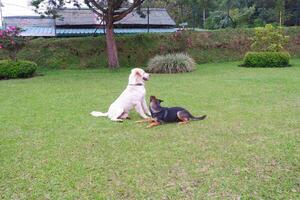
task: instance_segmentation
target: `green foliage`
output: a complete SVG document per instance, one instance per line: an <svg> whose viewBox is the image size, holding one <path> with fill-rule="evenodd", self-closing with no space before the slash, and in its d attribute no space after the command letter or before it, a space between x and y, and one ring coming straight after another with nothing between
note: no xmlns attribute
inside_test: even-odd
<svg viewBox="0 0 300 200"><path fill-rule="evenodd" d="M231 16L237 27L248 27L249 25L250 19L252 15L253 15L255 11L255 7L253 6L251 7L247 7L239 9L237 8L231 10L230 13Z"/></svg>
<svg viewBox="0 0 300 200"><path fill-rule="evenodd" d="M232 27L232 23L237 27L255 27L264 25L270 23L278 25L280 24L280 12L281 14L281 25L294 26L299 25L299 12L300 0L166 0L155 0L152 7L166 7L169 13L177 23L186 22L191 26L199 27L203 28L203 19L208 18L209 22L206 22L206 28L214 27L221 28L228 27ZM248 21L244 21L247 17ZM254 9L254 12L251 10Z"/></svg>
<svg viewBox="0 0 300 200"><path fill-rule="evenodd" d="M218 11L210 12L210 16L207 19L205 24L205 28L208 29L216 29L232 27L247 27L249 26L249 22L251 17L255 11L255 7L253 5L252 7L238 8L234 8L228 11L230 12L228 13L224 11Z"/></svg>
<svg viewBox="0 0 300 200"><path fill-rule="evenodd" d="M211 12L209 17L206 20L204 27L206 29L219 29L228 27L232 27L234 26L233 21L229 20L229 19L225 12L221 11L213 11L215 12Z"/></svg>
<svg viewBox="0 0 300 200"><path fill-rule="evenodd" d="M71 1L69 0L52 0L48 1L42 0L31 0L30 3L31 5L34 9L34 11L44 17L45 16L50 16L55 18L60 17L61 17L58 12L59 10L64 8L66 4L71 3ZM74 2L73 6L77 6L79 4Z"/></svg>
<svg viewBox="0 0 300 200"><path fill-rule="evenodd" d="M260 51L277 52L282 51L285 44L287 44L288 40L289 37L284 35L284 30L281 28L277 28L271 25L272 24L268 24L264 26L266 27L261 27L255 28L255 36L251 39L255 42L251 45L252 50L256 51Z"/></svg>
<svg viewBox="0 0 300 200"><path fill-rule="evenodd" d="M119 54L119 58L121 67L145 67L150 58L158 54L162 55L170 53L185 52L193 58L198 63L233 61L242 60L246 52L250 50L251 43L250 39L254 34L254 29L220 29L215 31L205 32L198 32L188 31L181 34L152 34L130 35L117 35L116 38ZM81 69L107 67L106 43L103 36L97 37L49 38L39 38L31 40L18 54L19 59L34 61L40 68L55 69ZM285 29L285 33L290 36L289 42L286 46L290 54L294 57L300 57L300 48L299 41L300 27L291 27ZM6 51L0 51L0 59L9 59Z"/></svg>
<svg viewBox="0 0 300 200"><path fill-rule="evenodd" d="M179 31L174 33L173 33L170 38L171 42L170 42L166 45L161 45L162 54L163 53L167 52L170 53L185 52L188 48L192 48L193 44L192 45L191 31Z"/></svg>
<svg viewBox="0 0 300 200"><path fill-rule="evenodd" d="M278 17L279 16L273 8L267 8L263 7L261 8L257 8L256 11L257 12L256 16L253 16L254 21L254 25L260 25L256 22L260 22L261 24L260 26L263 26L270 23L277 24L279 24ZM255 26L258 27L260 27L259 26ZM258 24L255 24L256 23Z"/></svg>
<svg viewBox="0 0 300 200"><path fill-rule="evenodd" d="M28 78L33 76L37 68L37 65L33 62L21 60L16 61L8 60L1 60L0 63L0 79L22 78Z"/></svg>
<svg viewBox="0 0 300 200"><path fill-rule="evenodd" d="M284 32L282 28L276 28L271 25L272 24L268 24L264 27L255 28L255 36L251 39L255 42L250 47L257 52L248 52L245 56L243 66L250 67L285 67L289 65L290 56L288 52L283 52L283 47L288 41L288 37L284 36Z"/></svg>
<svg viewBox="0 0 300 200"><path fill-rule="evenodd" d="M290 55L286 52L248 52L245 57L242 66L249 67L284 67L289 66Z"/></svg>
<svg viewBox="0 0 300 200"><path fill-rule="evenodd" d="M186 54L180 53L176 53L178 54L169 54L161 56L160 55L156 56L149 61L146 71L153 73L177 73L190 72L194 70L196 64L194 60Z"/></svg>
<svg viewBox="0 0 300 200"><path fill-rule="evenodd" d="M17 60L17 54L25 45L27 40L23 37L19 35L22 31L20 28L13 26L8 26L7 29L3 30L0 30L0 49L7 51L10 58L10 59L15 60Z"/></svg>

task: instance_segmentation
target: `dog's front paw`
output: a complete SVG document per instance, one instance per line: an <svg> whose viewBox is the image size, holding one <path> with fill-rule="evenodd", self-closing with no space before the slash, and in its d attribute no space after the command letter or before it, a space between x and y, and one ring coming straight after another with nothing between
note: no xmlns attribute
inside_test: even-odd
<svg viewBox="0 0 300 200"><path fill-rule="evenodd" d="M153 121L151 124L146 127L146 128L150 128L160 125L160 122L156 121Z"/></svg>
<svg viewBox="0 0 300 200"><path fill-rule="evenodd" d="M142 123L149 122L150 123L156 121L154 119L150 117L151 118L144 118L143 120L135 121L137 123Z"/></svg>
<svg viewBox="0 0 300 200"><path fill-rule="evenodd" d="M135 123L143 123L148 121L142 120L137 120L139 121L135 121Z"/></svg>

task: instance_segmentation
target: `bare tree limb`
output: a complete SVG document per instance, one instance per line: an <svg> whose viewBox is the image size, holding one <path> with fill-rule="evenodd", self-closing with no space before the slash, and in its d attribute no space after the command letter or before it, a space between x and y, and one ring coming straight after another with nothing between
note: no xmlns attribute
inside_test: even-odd
<svg viewBox="0 0 300 200"><path fill-rule="evenodd" d="M119 0L118 2L113 5L113 9L116 10L120 9L124 1L123 0Z"/></svg>
<svg viewBox="0 0 300 200"><path fill-rule="evenodd" d="M134 0L133 4L127 9L123 11L118 11L114 13L114 17L113 18L114 22L119 21L125 17L127 15L133 11L134 9L135 8L142 4L145 0Z"/></svg>
<svg viewBox="0 0 300 200"><path fill-rule="evenodd" d="M90 9L98 16L104 18L106 18L103 13L98 12L92 5L91 6L89 2L85 2L85 3L89 8Z"/></svg>
<svg viewBox="0 0 300 200"><path fill-rule="evenodd" d="M87 4L91 3L95 8L99 9L102 13L106 13L107 11L107 9L106 9L99 4L99 3L94 0L85 0L86 5Z"/></svg>

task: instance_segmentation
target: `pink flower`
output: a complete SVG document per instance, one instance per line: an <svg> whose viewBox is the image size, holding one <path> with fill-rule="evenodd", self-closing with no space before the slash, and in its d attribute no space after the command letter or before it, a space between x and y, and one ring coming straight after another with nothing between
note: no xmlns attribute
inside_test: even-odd
<svg viewBox="0 0 300 200"><path fill-rule="evenodd" d="M16 26L8 26L7 30L8 29L10 31L16 31L17 30Z"/></svg>
<svg viewBox="0 0 300 200"><path fill-rule="evenodd" d="M3 45L0 45L0 49L4 48L3 47Z"/></svg>

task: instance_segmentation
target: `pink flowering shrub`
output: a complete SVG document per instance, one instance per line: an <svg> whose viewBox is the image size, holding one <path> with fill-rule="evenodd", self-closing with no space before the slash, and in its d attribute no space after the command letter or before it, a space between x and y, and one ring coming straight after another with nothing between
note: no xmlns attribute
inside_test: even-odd
<svg viewBox="0 0 300 200"><path fill-rule="evenodd" d="M0 30L0 49L7 51L9 55L10 59L16 61L17 59L17 53L25 46L26 40L25 38L19 35L20 34L22 30L19 28L14 26L10 26L6 28L8 29L2 30Z"/></svg>

